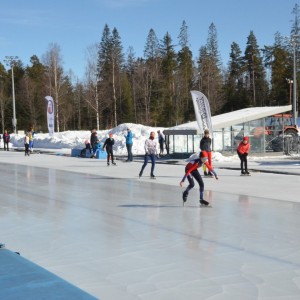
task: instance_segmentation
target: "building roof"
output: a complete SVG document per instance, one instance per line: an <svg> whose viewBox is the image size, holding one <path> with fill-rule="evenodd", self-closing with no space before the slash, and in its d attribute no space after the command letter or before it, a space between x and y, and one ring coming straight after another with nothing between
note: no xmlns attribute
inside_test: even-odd
<svg viewBox="0 0 300 300"><path fill-rule="evenodd" d="M247 108L223 114L217 115L212 117L212 122L213 130L216 130L236 125L266 117L276 114L287 112L292 110L291 104L286 106L259 107ZM164 130L164 135L194 135L203 133L200 132L196 121L191 122L172 127Z"/></svg>

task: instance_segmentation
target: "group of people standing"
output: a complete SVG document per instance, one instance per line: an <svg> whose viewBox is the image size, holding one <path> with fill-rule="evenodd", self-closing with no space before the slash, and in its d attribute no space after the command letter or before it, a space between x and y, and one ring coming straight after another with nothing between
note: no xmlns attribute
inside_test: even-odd
<svg viewBox="0 0 300 300"><path fill-rule="evenodd" d="M189 183L182 195L183 201L184 204L187 200L189 192L195 185L194 180L196 180L199 185L200 197L199 201L201 205L208 206L209 202L204 199L204 182L198 170L201 166L203 167L204 175L214 177L218 180L218 177L213 167L212 160L212 141L209 130L205 128L203 136L200 142L200 153L191 157L185 167L185 173L180 183L181 188L186 179L187 179ZM145 152L143 164L139 173L139 178L141 178L146 167L150 159L151 163L150 178L154 179L156 178L154 173L157 155L157 142L154 131L151 131L149 138L145 140L144 148ZM236 149L241 162L241 175L249 175L247 163L247 158L250 147L249 138L245 136ZM103 149L106 149L107 155L107 165L110 165L110 159L115 166L113 151L113 146L115 142L112 133L110 133L108 138L104 141ZM126 142L126 147L128 155L126 162L130 162L133 160L132 155L132 133L129 127L127 129L127 135L124 135ZM163 155L165 142L163 134L158 130L159 155ZM94 129L92 132L90 141L93 149L95 149L99 143L96 132Z"/></svg>
<svg viewBox="0 0 300 300"><path fill-rule="evenodd" d="M25 156L29 155L30 152L33 152L33 145L35 132L34 132L33 128L29 128L31 129L25 133L24 142L25 152ZM5 130L1 137L1 134L0 136L0 140L3 139L3 147L4 151L9 151L10 135L9 131L7 130Z"/></svg>
<svg viewBox="0 0 300 300"><path fill-rule="evenodd" d="M31 129L25 133L24 141L25 151L25 156L29 156L33 151L33 147L34 139L35 132L34 132L33 128L29 128Z"/></svg>

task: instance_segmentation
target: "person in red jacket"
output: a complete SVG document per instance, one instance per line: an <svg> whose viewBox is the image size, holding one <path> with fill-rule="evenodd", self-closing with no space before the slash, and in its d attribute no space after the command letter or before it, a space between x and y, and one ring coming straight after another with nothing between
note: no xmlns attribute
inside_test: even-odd
<svg viewBox="0 0 300 300"><path fill-rule="evenodd" d="M187 200L188 194L190 190L195 186L193 178L198 182L200 189L200 204L205 205L205 206L209 205L209 202L203 199L204 193L204 183L202 178L198 170L198 168L205 164L210 172L214 175L217 180L219 178L211 166L208 162L208 158L206 153L204 152L200 152L200 155L195 156L195 158L192 157L188 164L186 165L185 170L185 174L180 183L181 188L182 187L185 180L187 178L189 182L189 184L185 191L183 193L183 202L184 204Z"/></svg>
<svg viewBox="0 0 300 300"><path fill-rule="evenodd" d="M249 137L247 136L245 136L241 142L239 144L237 148L237 153L241 162L240 166L241 168L241 175L250 175L249 171L248 173L247 158L250 148Z"/></svg>

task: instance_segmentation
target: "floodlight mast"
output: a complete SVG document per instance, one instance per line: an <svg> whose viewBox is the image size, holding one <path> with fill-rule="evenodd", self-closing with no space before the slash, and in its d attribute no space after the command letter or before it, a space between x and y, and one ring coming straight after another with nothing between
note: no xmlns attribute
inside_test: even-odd
<svg viewBox="0 0 300 300"><path fill-rule="evenodd" d="M299 38L299 35L294 35L292 36L293 50L293 108L293 119L294 125L297 125L297 86L297 81L296 62L296 46L297 42L296 39Z"/></svg>
<svg viewBox="0 0 300 300"><path fill-rule="evenodd" d="M18 56L5 56L5 58L4 62L5 62L11 67L12 75L12 90L13 108L13 120L12 118L13 131L16 135L17 132L17 128L16 127L17 123L16 114L15 97L14 77L14 69L13 69L15 62L18 58Z"/></svg>

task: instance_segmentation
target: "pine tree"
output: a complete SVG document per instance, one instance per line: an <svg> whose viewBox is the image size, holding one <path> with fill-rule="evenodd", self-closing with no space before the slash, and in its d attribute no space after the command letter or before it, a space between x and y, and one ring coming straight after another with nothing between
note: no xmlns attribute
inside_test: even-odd
<svg viewBox="0 0 300 300"><path fill-rule="evenodd" d="M189 47L188 34L188 28L185 21L183 21L178 38L179 38L179 44L181 47L177 55L178 72L176 78L176 88L177 86L176 95L176 124L183 123L184 120L189 120L194 117L193 104L191 100L190 91L192 90L194 69L193 68L192 52Z"/></svg>
<svg viewBox="0 0 300 300"><path fill-rule="evenodd" d="M147 38L144 50L144 54L145 62L140 61L140 67L144 66L144 71L141 70L143 81L141 84L144 88L143 94L143 106L145 121L146 124L151 125L151 115L155 124L157 116L161 109L156 105L159 103L157 100L160 96L161 92L160 73L161 62L160 51L160 45L154 30L150 28Z"/></svg>
<svg viewBox="0 0 300 300"><path fill-rule="evenodd" d="M271 87L269 99L271 100L266 103L268 105L287 105L291 100L292 93L291 90L292 84L291 79L292 70L291 57L288 48L286 44L286 39L281 36L278 31L275 35L275 41L273 46L265 46L263 51L264 53L264 62L266 67L270 70L271 78Z"/></svg>
<svg viewBox="0 0 300 300"><path fill-rule="evenodd" d="M175 75L177 64L177 58L172 41L170 34L167 32L164 37L162 43L161 56L162 54L162 72L164 88L163 96L160 107L158 102L156 107L161 108L160 123L164 121L167 126L172 126L170 125L176 124L176 111L175 92L176 88L175 87Z"/></svg>
<svg viewBox="0 0 300 300"><path fill-rule="evenodd" d="M247 41L247 45L245 50L244 61L244 66L246 73L246 88L250 93L251 97L249 97L248 102L250 106L261 106L266 105L267 101L268 91L268 86L266 80L265 70L263 64L262 59L257 41L253 31L250 31Z"/></svg>
<svg viewBox="0 0 300 300"><path fill-rule="evenodd" d="M243 81L243 71L242 66L243 66L241 53L241 49L237 43L233 42L231 45L230 60L228 66L228 73L226 81L224 86L225 96L225 101L223 111L227 112L237 110L245 107L243 105L244 103L243 98L244 94Z"/></svg>
<svg viewBox="0 0 300 300"><path fill-rule="evenodd" d="M206 46L202 46L200 49L198 64L199 82L199 87L202 92L206 95L210 103L211 111L214 115L223 105L223 94L222 96L223 77L221 71L221 63L219 55L217 39L217 33L215 25L212 23L209 27L208 36Z"/></svg>
<svg viewBox="0 0 300 300"><path fill-rule="evenodd" d="M27 66L26 71L25 69L26 74L24 78L25 91L23 99L26 104L28 114L26 119L29 121L26 127L27 131L31 126L36 130L46 130L45 113L45 102L44 98L47 93L46 89L46 85L45 66L40 62L39 58L34 54L30 59L31 66Z"/></svg>

